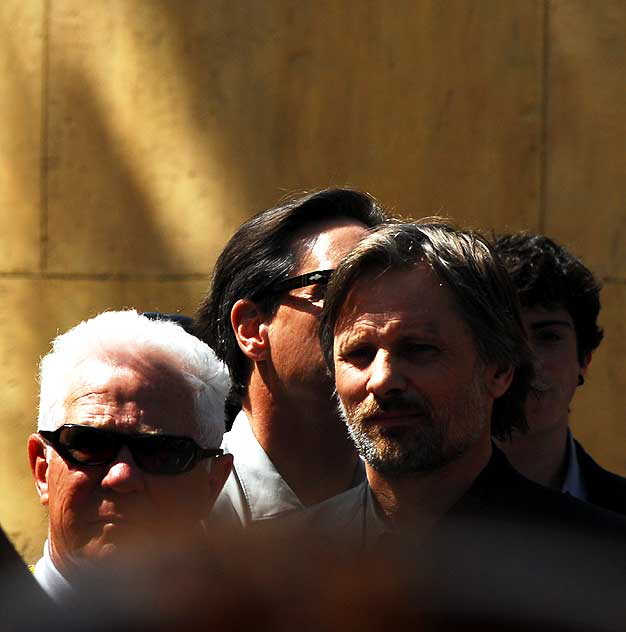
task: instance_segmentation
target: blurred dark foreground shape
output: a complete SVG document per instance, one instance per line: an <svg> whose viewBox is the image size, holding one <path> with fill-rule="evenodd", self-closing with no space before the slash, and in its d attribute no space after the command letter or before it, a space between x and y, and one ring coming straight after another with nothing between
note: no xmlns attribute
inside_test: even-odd
<svg viewBox="0 0 626 632"><path fill-rule="evenodd" d="M203 555L181 551L179 543L165 543L162 557L135 561L132 567L104 569L96 574L86 574L72 603L62 605L58 616L47 613L36 625L33 615L25 618L22 626L3 629L60 631L75 630L95 631L106 630L150 631L247 630L274 632L337 631L469 630L598 631L624 629L624 574L621 562L602 558L603 544L569 540L566 547L587 547L588 575L576 576L558 561L568 559L572 551L555 551L553 534L545 534L544 552L535 532L528 534L528 556L522 551L508 559L500 557L511 542L486 524L466 524L435 539L432 546L417 547L407 539L385 538L371 554L353 554L348 548L341 550L315 534L282 529L272 524L241 534L209 534L214 551ZM29 611L34 585L22 582L22 601L13 610ZM546 564L537 558L543 554Z"/></svg>
<svg viewBox="0 0 626 632"><path fill-rule="evenodd" d="M56 614L56 610L49 598L43 592L2 529L0 529L0 629L4 632L12 632L16 630L36 630L46 621L50 620L51 616Z"/></svg>

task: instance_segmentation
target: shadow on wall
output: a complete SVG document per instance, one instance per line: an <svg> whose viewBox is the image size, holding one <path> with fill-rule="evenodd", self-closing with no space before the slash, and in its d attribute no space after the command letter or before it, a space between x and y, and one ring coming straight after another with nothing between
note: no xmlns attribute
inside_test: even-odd
<svg viewBox="0 0 626 632"><path fill-rule="evenodd" d="M276 204L281 197L305 190L345 184L366 188L375 178L384 183L387 179L378 169L381 157L368 141L371 125L381 123L371 105L377 102L370 79L379 69L383 47L376 42L381 11L351 11L325 3L321 5L290 2L273 5L221 1L209 4L198 1L187 3L185 12L166 0L156 0L155 4L175 39L172 53L176 66L187 79L184 85L187 109L196 128L211 131L205 146L215 156L226 173L226 180L244 186L241 192L228 191L234 203L231 208L241 222L253 212ZM377 75L385 85L394 78L381 73Z"/></svg>
<svg viewBox="0 0 626 632"><path fill-rule="evenodd" d="M132 159L133 138L125 138L116 133L116 122L105 104L98 76L86 74L70 50L56 51L52 37L46 106L47 139L40 151L46 151L43 189L48 194L40 211L47 225L47 239L32 239L38 257L44 257L42 275L0 281L0 294L4 294L0 315L0 355L7 377L0 389L5 404L2 417L4 427L12 429L2 440L3 463L0 468L3 493L0 521L29 562L39 557L46 525L34 491L25 451L26 437L35 429L37 388L36 381L37 363L57 333L102 310L133 306L174 312L182 302L155 287L155 274L175 268L171 244L156 220L160 213ZM42 78L15 64L12 70L15 103L19 103L19 114L12 122L16 129L28 127L33 119L39 122L38 91L31 87ZM33 201L33 213L37 213L39 194L32 195L34 176L40 168L18 154L11 174L16 194ZM146 295L161 296L163 303L143 302ZM151 276L151 287L143 292L141 279ZM34 148L40 140L34 133L27 137ZM4 47L17 46L9 37L5 39Z"/></svg>
<svg viewBox="0 0 626 632"><path fill-rule="evenodd" d="M535 76L535 58L526 45L535 41L537 24L533 8L495 10L489 5L458 9L450 31L451 10L423 2L402 12L373 3L360 10L330 2L273 4L158 0L147 3L77 3L50 3L45 158L46 228L44 272L57 278L24 282L14 310L21 318L6 318L9 342L2 358L8 374L19 376L11 392L14 404L4 421L21 430L10 440L6 479L15 487L15 503L32 487L21 454L34 417L34 365L56 333L103 309L134 305L145 310L175 311L178 303L165 279L203 278L227 237L243 219L295 190L345 183L370 190L391 206L404 200L421 207L409 209L423 214L459 199L473 198L477 208L498 208L499 196L523 201L510 208L511 217L526 217L533 169L517 169L518 154L536 156L526 148L538 129L533 89L526 95L526 83ZM503 75L511 88L472 108L476 94ZM478 56L477 75L457 70L469 50ZM160 286L151 294L165 299L159 304L137 301L150 283ZM16 176L24 193L33 185L26 161ZM23 98L26 118L36 111L34 90ZM511 25L522 23L526 38L509 38ZM531 106L523 117L514 106L522 94ZM25 67L15 67L16 82L32 76ZM500 160L497 148L505 146L512 159ZM511 118L494 127L491 120L503 113ZM419 25L423 38L406 28L407 23ZM510 59L492 54L504 44ZM513 174L520 196L506 184ZM487 129L492 146L481 141ZM519 136L520 152L510 152ZM475 153L468 168L468 149Z"/></svg>
<svg viewBox="0 0 626 632"><path fill-rule="evenodd" d="M0 111L2 115L2 126L0 136L0 273L29 273L37 270L39 263L39 234L40 170L41 80L41 40L40 25L36 18L38 11L31 7L14 8L2 6L0 10L0 31L3 35L0 46Z"/></svg>

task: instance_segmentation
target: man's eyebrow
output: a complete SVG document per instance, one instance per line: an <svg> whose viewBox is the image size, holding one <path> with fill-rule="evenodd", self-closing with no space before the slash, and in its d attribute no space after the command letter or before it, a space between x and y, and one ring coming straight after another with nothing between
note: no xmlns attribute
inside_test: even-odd
<svg viewBox="0 0 626 632"><path fill-rule="evenodd" d="M530 326L531 329L540 329L545 327L554 326L563 326L569 328L574 328L571 322L564 320L559 320L551 319L553 320L546 319L548 320L544 320L533 322Z"/></svg>

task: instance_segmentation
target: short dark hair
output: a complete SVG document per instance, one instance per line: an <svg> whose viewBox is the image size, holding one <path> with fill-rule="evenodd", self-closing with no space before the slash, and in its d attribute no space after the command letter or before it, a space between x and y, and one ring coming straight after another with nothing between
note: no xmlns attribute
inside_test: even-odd
<svg viewBox="0 0 626 632"><path fill-rule="evenodd" d="M471 332L480 357L485 362L492 362L502 368L514 367L515 371L512 383L506 393L494 402L491 424L492 435L500 439L508 438L513 430L525 431L527 427L524 404L534 376L531 352L526 337L516 293L501 262L488 241L476 233L460 230L446 223L433 221L425 224L409 223L388 224L376 230L359 244L338 267L328 287L320 328L321 345L329 368L333 371L333 343L335 327L345 300L357 281L365 275L397 269L410 269L422 262L426 262L447 285L454 296L457 309Z"/></svg>
<svg viewBox="0 0 626 632"><path fill-rule="evenodd" d="M546 236L525 232L495 236L494 245L517 289L522 306L531 308L537 306L548 308L562 307L567 310L572 318L576 335L579 361L582 363L588 355L598 347L603 337L603 330L596 324L601 307L600 298L601 284L579 258Z"/></svg>
<svg viewBox="0 0 626 632"><path fill-rule="evenodd" d="M192 318L178 313L147 312L141 312L142 315L152 320L166 320L174 322L184 329L188 333L194 335L194 322Z"/></svg>
<svg viewBox="0 0 626 632"><path fill-rule="evenodd" d="M237 300L248 299L258 304L265 314L274 314L281 296L272 290L278 280L289 277L297 264L298 254L293 246L294 236L304 228L334 219L348 218L372 227L386 221L386 214L369 194L346 188L334 188L319 191L302 197L292 199L281 205L259 213L243 224L230 239L218 259L213 272L210 289L200 305L196 317L196 335L213 348L219 358L226 363L230 372L234 392L240 396L245 394L250 373L251 365L238 346L230 321L231 310Z"/></svg>

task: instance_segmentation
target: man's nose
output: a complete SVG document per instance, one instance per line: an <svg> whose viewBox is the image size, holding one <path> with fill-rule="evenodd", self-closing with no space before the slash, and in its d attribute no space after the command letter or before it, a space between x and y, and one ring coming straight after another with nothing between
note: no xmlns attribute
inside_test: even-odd
<svg viewBox="0 0 626 632"><path fill-rule="evenodd" d="M377 397L386 397L395 393L405 392L407 386L406 379L402 371L398 360L394 359L392 355L383 349L379 349L373 361L370 366L370 371L368 379L367 388L368 392Z"/></svg>
<svg viewBox="0 0 626 632"><path fill-rule="evenodd" d="M127 446L123 446L114 461L108 465L108 469L101 483L102 486L118 493L129 493L142 491L145 487L145 479L144 474L134 460L130 451Z"/></svg>

